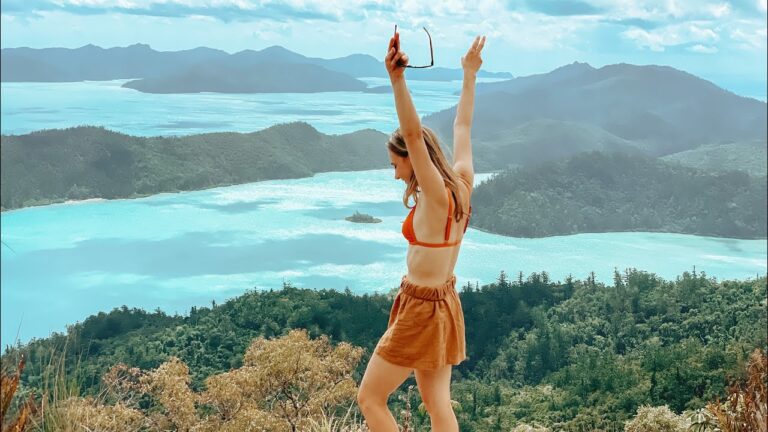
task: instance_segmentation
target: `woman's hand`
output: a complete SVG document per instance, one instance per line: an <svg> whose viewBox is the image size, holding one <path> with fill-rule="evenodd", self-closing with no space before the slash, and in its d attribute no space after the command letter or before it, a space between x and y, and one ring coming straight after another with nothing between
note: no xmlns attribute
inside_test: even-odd
<svg viewBox="0 0 768 432"><path fill-rule="evenodd" d="M465 73L472 73L476 74L482 64L481 53L486 40L486 36L477 36L465 55L461 59L461 63Z"/></svg>
<svg viewBox="0 0 768 432"><path fill-rule="evenodd" d="M391 80L402 78L406 65L408 64L408 57L404 52L400 50L399 33L395 31L395 35L390 40L386 57L384 61L386 68Z"/></svg>

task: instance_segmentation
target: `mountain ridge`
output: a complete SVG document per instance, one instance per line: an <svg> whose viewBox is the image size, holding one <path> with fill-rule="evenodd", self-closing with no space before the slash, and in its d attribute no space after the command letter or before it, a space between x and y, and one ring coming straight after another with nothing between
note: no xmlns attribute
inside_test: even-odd
<svg viewBox="0 0 768 432"><path fill-rule="evenodd" d="M90 44L77 48L3 48L0 52L0 80L4 82L69 82L87 80L144 79L166 78L183 73L185 69L204 62L215 64L220 62L229 63L259 64L266 63L300 63L311 64L355 78L366 77L386 77L387 73L382 61L366 54L351 54L340 58L328 59L304 56L279 45L273 45L261 50L246 49L231 54L214 48L202 47L178 51L156 51L146 44L137 43L124 47L103 48ZM462 69L435 68L431 70L414 70L409 79L440 80L462 79ZM480 71L479 77L510 78L510 73ZM29 63L39 64L45 67L32 68Z"/></svg>
<svg viewBox="0 0 768 432"><path fill-rule="evenodd" d="M572 125L575 137L579 135L579 130L590 129L601 135L609 134L627 142L649 155L659 157L693 149L707 144L754 141L767 142L766 103L729 92L706 80L668 66L639 66L625 63L594 68L587 64L573 63L548 73L489 83L478 83L473 117L472 142L476 149L475 167L479 170L492 171L512 165L524 165L524 160L534 158L556 160L568 155L566 142L547 142L548 147L562 147L564 152L536 153L515 147L516 137L503 133L532 121L548 120ZM452 142L456 106L424 116L423 123L433 129L444 142Z"/></svg>

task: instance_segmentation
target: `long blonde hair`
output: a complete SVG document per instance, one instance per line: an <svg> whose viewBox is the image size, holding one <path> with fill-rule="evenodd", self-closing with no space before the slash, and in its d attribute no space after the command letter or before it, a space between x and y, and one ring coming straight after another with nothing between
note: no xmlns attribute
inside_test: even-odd
<svg viewBox="0 0 768 432"><path fill-rule="evenodd" d="M443 178L445 184L451 192L455 204L453 212L455 220L457 223L464 213L460 204L462 195L461 189L458 186L458 177L451 166L449 165L439 144L439 140L433 130L427 127L422 125L422 133L431 161L438 170ZM389 150L401 157L408 157L408 152L404 139L398 127L390 136L386 144ZM410 196L414 196L414 208L417 203L418 205L420 189L414 172L408 181L408 185L404 194L403 201L406 208L413 208L408 205Z"/></svg>

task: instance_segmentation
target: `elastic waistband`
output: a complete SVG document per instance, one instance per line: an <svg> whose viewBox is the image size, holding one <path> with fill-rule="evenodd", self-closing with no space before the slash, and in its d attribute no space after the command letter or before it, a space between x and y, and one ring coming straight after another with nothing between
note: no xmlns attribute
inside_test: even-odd
<svg viewBox="0 0 768 432"><path fill-rule="evenodd" d="M456 276L454 273L446 282L439 286L432 287L417 285L408 280L406 275L403 276L401 281L400 290L404 293L419 299L433 301L437 301L441 300L447 296L449 292L455 290Z"/></svg>

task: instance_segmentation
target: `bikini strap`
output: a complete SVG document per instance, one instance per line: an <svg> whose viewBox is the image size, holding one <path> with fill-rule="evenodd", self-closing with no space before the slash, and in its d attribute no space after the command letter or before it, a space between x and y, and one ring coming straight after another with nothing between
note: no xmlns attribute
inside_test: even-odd
<svg viewBox="0 0 768 432"><path fill-rule="evenodd" d="M450 235L452 219L452 215L453 211L452 206L451 191L446 186L446 188L448 192L448 197L449 207L446 227L444 237L444 241L447 243Z"/></svg>
<svg viewBox="0 0 768 432"><path fill-rule="evenodd" d="M464 232L466 232L468 225L469 222L471 217L472 211L472 207L470 204L469 209L469 214L467 214L466 222L465 223Z"/></svg>

